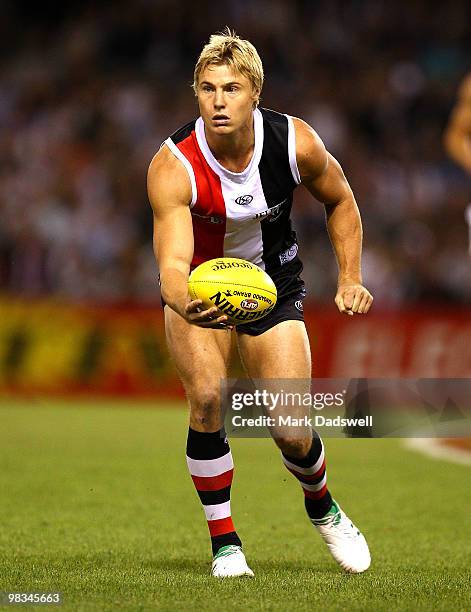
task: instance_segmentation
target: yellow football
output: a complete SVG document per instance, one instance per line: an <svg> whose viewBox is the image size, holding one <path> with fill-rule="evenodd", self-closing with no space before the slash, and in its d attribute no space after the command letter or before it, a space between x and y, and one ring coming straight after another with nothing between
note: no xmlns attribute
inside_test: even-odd
<svg viewBox="0 0 471 612"><path fill-rule="evenodd" d="M215 306L228 317L228 321L234 325L246 323L260 319L270 313L276 305L277 297L277 289L271 277L259 267L245 260L226 257L207 261L195 268L189 278L188 286L191 299L202 299L204 310Z"/></svg>

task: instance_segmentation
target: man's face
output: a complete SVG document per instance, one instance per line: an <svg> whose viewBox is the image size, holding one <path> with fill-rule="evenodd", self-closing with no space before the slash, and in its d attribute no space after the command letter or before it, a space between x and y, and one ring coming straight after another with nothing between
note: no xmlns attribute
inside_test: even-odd
<svg viewBox="0 0 471 612"><path fill-rule="evenodd" d="M210 65L200 73L197 91L197 96L201 115L204 121L206 129L216 134L229 134L250 123L255 102L257 97L248 78L239 73L232 70L228 65Z"/></svg>

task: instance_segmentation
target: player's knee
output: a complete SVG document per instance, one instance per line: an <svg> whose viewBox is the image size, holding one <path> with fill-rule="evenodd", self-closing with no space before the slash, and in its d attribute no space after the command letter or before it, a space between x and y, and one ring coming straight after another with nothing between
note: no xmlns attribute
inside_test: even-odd
<svg viewBox="0 0 471 612"><path fill-rule="evenodd" d="M284 437L276 438L275 441L278 446L283 453L287 456L300 459L305 457L309 452L312 442L312 438L308 437L296 438Z"/></svg>
<svg viewBox="0 0 471 612"><path fill-rule="evenodd" d="M202 426L213 424L216 419L220 419L220 394L219 389L206 388L206 389L195 390L190 394L191 420Z"/></svg>

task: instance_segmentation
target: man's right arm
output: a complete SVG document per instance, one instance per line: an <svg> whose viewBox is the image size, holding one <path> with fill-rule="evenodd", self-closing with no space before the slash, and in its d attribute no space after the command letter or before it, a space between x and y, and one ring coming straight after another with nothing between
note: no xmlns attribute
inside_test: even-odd
<svg viewBox="0 0 471 612"><path fill-rule="evenodd" d="M457 102L451 114L450 119L444 134L444 144L449 155L465 170L471 174L471 73L464 80L460 88Z"/></svg>
<svg viewBox="0 0 471 612"><path fill-rule="evenodd" d="M162 297L166 304L190 323L206 327L219 327L227 320L226 316L217 316L218 310L214 308L200 312L201 300L191 301L188 294L188 280L194 247L192 220L189 205L192 195L189 177L183 165L164 144L154 158L149 167L147 179L148 196L153 210L154 224L153 238L154 252L159 265Z"/></svg>
<svg viewBox="0 0 471 612"><path fill-rule="evenodd" d="M191 185L185 169L181 163L170 151L165 144L154 157L149 167L147 181L148 195L153 211L154 223L153 240L154 252L159 265L162 296L167 305L183 317L188 298L188 291L187 284L193 252L193 239L191 215L188 204L191 200Z"/></svg>

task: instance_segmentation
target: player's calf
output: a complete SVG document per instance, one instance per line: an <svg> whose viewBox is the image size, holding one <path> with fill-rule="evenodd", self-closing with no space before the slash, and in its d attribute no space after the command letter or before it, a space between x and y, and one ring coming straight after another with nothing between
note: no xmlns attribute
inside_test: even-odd
<svg viewBox="0 0 471 612"><path fill-rule="evenodd" d="M282 458L283 462L289 471L297 478L301 485L305 498L305 504L306 510L310 519L323 517L328 511L332 503L332 499L327 488L327 479L324 448L322 441L316 432L312 432L312 438L308 440L308 452L301 458L287 454L282 451ZM301 440L306 441L305 437Z"/></svg>
<svg viewBox="0 0 471 612"><path fill-rule="evenodd" d="M307 456L312 446L312 438L310 437L293 438L289 437L277 437L273 439L285 457L297 458L301 459Z"/></svg>

